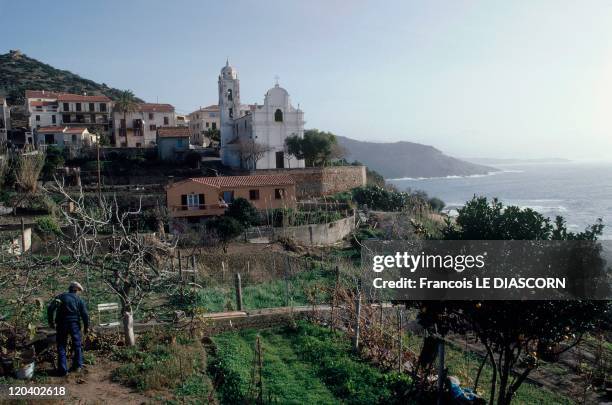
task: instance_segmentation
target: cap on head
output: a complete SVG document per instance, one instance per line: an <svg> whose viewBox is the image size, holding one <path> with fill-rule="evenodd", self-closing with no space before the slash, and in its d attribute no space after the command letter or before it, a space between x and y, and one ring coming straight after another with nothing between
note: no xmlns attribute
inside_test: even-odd
<svg viewBox="0 0 612 405"><path fill-rule="evenodd" d="M80 283L76 281L72 281L69 286L69 291L75 291L73 292L80 291L84 291L84 289Z"/></svg>

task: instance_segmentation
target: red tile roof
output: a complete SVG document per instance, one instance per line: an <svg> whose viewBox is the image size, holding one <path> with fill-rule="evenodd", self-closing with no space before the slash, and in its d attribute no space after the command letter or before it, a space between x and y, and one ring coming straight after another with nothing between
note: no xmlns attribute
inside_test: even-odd
<svg viewBox="0 0 612 405"><path fill-rule="evenodd" d="M25 95L27 99L35 98L50 99L56 99L59 101L70 101L93 102L111 102L110 98L102 95L81 95L69 93L55 92L43 90L26 90Z"/></svg>
<svg viewBox="0 0 612 405"><path fill-rule="evenodd" d="M47 106L52 105L56 106L58 105L57 102L47 101L32 101L29 105L34 107L41 106Z"/></svg>
<svg viewBox="0 0 612 405"><path fill-rule="evenodd" d="M293 185L295 183L292 177L288 175L253 175L251 176L230 176L208 177L193 178L188 180L193 181L216 188L233 187L246 187L269 186L276 186Z"/></svg>
<svg viewBox="0 0 612 405"><path fill-rule="evenodd" d="M175 110L174 106L173 106L169 104L147 103L140 103L136 105L136 107L137 111L144 112L174 112Z"/></svg>
<svg viewBox="0 0 612 405"><path fill-rule="evenodd" d="M81 134L88 129L85 127L69 127L65 129L64 133L71 134Z"/></svg>
<svg viewBox="0 0 612 405"><path fill-rule="evenodd" d="M156 130L159 137L190 137L190 131L188 127L160 127Z"/></svg>
<svg viewBox="0 0 612 405"><path fill-rule="evenodd" d="M56 99L59 95L61 93L43 90L26 90L25 95L26 98L41 98Z"/></svg>
<svg viewBox="0 0 612 405"><path fill-rule="evenodd" d="M100 95L82 95L63 93L58 96L58 101L64 101L87 102L109 102L112 100L106 96Z"/></svg>
<svg viewBox="0 0 612 405"><path fill-rule="evenodd" d="M42 133L59 133L64 131L65 127L63 126L44 126L46 127L41 127L37 129L37 132Z"/></svg>

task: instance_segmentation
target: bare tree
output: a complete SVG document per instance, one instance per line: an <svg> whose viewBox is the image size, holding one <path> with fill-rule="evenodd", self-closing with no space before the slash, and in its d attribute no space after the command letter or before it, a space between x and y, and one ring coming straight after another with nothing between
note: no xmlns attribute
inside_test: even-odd
<svg viewBox="0 0 612 405"><path fill-rule="evenodd" d="M256 169L256 165L258 161L262 159L267 152L271 151L271 149L268 145L264 145L256 142L252 139L240 139L237 143L237 149L240 159L242 167L248 169L252 170Z"/></svg>
<svg viewBox="0 0 612 405"><path fill-rule="evenodd" d="M348 154L348 152L346 148L341 145L337 143L334 143L331 145L331 149L329 157L331 159L339 160L345 158Z"/></svg>
<svg viewBox="0 0 612 405"><path fill-rule="evenodd" d="M96 202L86 201L82 190L76 197L65 191L61 184L57 183L54 189L66 200L59 210L68 230L58 240L60 250L70 255L73 260L71 266L85 269L88 279L90 270L96 271L120 300L122 310L124 332L126 345L131 346L135 345L135 339L133 325L134 314L145 297L157 286L169 280L169 274L164 269L176 246L176 240L160 239L151 235L143 235L131 230L131 222L141 214L141 208L131 211L120 211L116 198L108 199L102 195Z"/></svg>

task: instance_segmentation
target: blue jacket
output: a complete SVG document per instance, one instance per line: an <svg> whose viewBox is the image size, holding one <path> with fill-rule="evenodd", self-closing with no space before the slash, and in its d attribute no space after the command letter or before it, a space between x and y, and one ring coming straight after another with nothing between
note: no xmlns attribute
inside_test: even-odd
<svg viewBox="0 0 612 405"><path fill-rule="evenodd" d="M54 322L54 313L56 313L55 318L55 323L57 326L66 324L70 322L80 322L82 319L84 329L88 329L89 325L89 316L85 302L75 293L71 292L66 292L55 297L49 306L47 311L48 321L51 326Z"/></svg>

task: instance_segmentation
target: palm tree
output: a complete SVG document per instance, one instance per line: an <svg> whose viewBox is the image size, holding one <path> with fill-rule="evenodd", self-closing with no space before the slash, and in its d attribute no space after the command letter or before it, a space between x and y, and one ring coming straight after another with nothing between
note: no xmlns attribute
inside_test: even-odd
<svg viewBox="0 0 612 405"><path fill-rule="evenodd" d="M122 90L115 102L115 107L117 111L123 112L123 120L125 127L126 133L127 137L127 113L133 112L137 110L137 104L136 98L134 94L131 90Z"/></svg>

